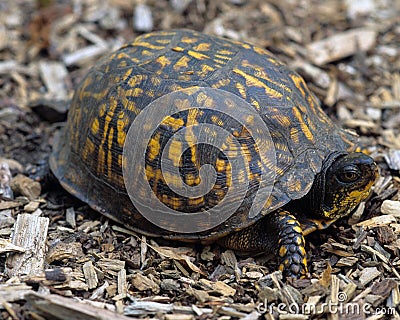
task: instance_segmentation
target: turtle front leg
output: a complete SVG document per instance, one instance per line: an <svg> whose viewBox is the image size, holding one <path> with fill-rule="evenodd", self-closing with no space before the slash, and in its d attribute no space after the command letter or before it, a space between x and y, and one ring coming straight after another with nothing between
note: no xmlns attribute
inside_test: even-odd
<svg viewBox="0 0 400 320"><path fill-rule="evenodd" d="M305 277L307 273L307 266L305 246L305 242L300 224L295 217L285 210L277 210L254 224L244 229L229 235L220 240L219 243L225 247L233 250L248 253L255 253L264 252L272 254L278 254L280 259L280 264L279 268L283 273L284 277L301 278Z"/></svg>

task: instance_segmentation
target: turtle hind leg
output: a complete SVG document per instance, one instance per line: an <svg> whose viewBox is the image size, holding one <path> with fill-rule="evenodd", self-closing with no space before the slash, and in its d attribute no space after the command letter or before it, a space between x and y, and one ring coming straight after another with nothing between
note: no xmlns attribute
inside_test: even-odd
<svg viewBox="0 0 400 320"><path fill-rule="evenodd" d="M307 275L307 263L306 258L305 243L300 223L298 222L296 218L287 211L283 210L278 210L268 215L254 224L242 230L233 233L219 240L219 243L225 247L237 251L249 253L258 253L263 252L278 255L280 260L280 264L279 268L283 273L284 277L303 278Z"/></svg>

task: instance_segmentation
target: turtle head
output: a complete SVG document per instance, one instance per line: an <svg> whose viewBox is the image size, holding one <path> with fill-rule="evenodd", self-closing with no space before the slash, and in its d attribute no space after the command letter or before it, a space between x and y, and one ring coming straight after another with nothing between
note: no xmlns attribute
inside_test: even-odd
<svg viewBox="0 0 400 320"><path fill-rule="evenodd" d="M358 152L346 153L340 153L336 152L329 155L324 162L321 172L316 177L313 186L309 193L309 200L307 204L315 215L329 219L337 219L347 215L362 201L369 195L372 186L379 176L377 166L372 158L367 155Z"/></svg>

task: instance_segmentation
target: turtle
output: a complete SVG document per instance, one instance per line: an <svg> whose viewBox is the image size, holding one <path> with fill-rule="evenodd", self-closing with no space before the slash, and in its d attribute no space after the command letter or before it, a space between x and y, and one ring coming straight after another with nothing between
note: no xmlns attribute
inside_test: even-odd
<svg viewBox="0 0 400 320"><path fill-rule="evenodd" d="M277 255L280 268L286 278L307 278L308 272L304 236L315 230L325 228L338 219L347 215L370 194L371 188L379 175L377 165L369 155L358 151L358 138L356 134L337 125L324 112L318 99L308 88L302 77L282 63L269 51L251 44L184 29L153 32L141 35L101 59L90 69L77 88L72 99L66 124L50 155L50 167L56 178L66 190L102 214L144 235L175 240L205 243L216 242L227 248L250 255L263 253Z"/></svg>

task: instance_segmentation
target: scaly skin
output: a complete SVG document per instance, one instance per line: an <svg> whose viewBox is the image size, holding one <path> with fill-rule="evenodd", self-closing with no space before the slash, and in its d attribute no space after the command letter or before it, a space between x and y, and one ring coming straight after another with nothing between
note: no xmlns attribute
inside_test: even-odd
<svg viewBox="0 0 400 320"><path fill-rule="evenodd" d="M273 254L278 253L280 261L279 269L283 272L284 277L301 278L305 277L307 273L307 264L305 246L305 242L300 224L294 215L285 210L278 210L253 225L235 233L229 235L219 241L220 244L228 248L238 251L242 251L248 253L256 253L263 252Z"/></svg>

